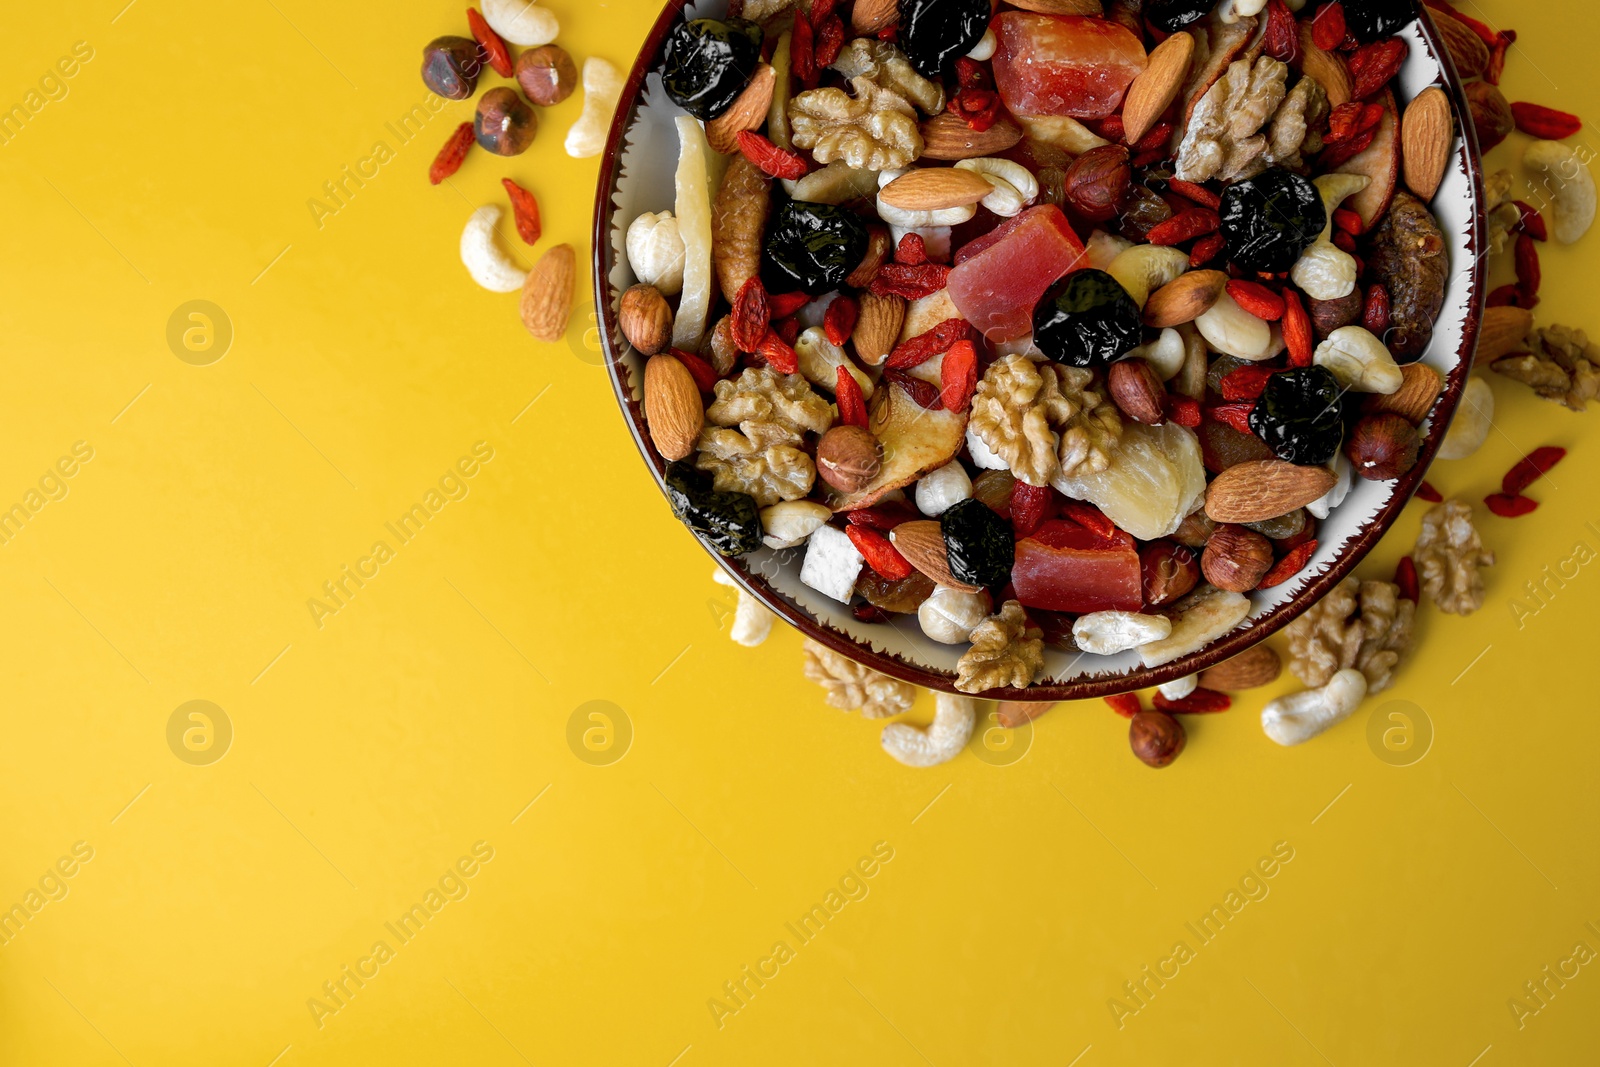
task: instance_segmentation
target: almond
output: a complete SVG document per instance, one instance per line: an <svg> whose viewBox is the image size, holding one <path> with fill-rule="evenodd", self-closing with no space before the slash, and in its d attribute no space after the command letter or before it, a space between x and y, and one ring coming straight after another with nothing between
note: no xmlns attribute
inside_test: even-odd
<svg viewBox="0 0 1600 1067"><path fill-rule="evenodd" d="M757 129L767 119L776 81L776 73L772 66L762 63L745 88L725 112L706 122L705 129L708 142L713 150L721 154L730 155L738 151L737 134L742 131Z"/></svg>
<svg viewBox="0 0 1600 1067"><path fill-rule="evenodd" d="M990 182L980 174L973 171L948 167L913 169L882 188L878 195L883 204L909 211L934 211L976 204L995 190Z"/></svg>
<svg viewBox="0 0 1600 1067"><path fill-rule="evenodd" d="M1508 306L1487 307L1481 320L1478 337L1478 344L1474 365L1485 365L1513 352L1525 349L1525 340L1533 325L1533 315L1531 310Z"/></svg>
<svg viewBox="0 0 1600 1067"><path fill-rule="evenodd" d="M636 284L628 289L621 298L619 312L619 325L622 332L632 346L643 355L650 356L662 351L670 343L673 319L672 311L664 296L652 285Z"/></svg>
<svg viewBox="0 0 1600 1067"><path fill-rule="evenodd" d="M562 244L553 247L544 254L529 273L524 283L520 305L521 319L528 330L538 341L553 342L560 340L566 331L573 300L576 272L576 254L570 245Z"/></svg>
<svg viewBox="0 0 1600 1067"><path fill-rule="evenodd" d="M874 34L897 21L899 16L899 0L857 0L852 9L851 16L852 27L856 35L861 36Z"/></svg>
<svg viewBox="0 0 1600 1067"><path fill-rule="evenodd" d="M918 520L897 525L889 536L895 547L916 569L936 583L965 592L973 593L980 592L982 588L959 581L951 574L948 564L948 553L939 522L931 520Z"/></svg>
<svg viewBox="0 0 1600 1067"><path fill-rule="evenodd" d="M1102 0L1008 0L1010 6L1038 13L1057 15L1090 16L1098 17L1104 15Z"/></svg>
<svg viewBox="0 0 1600 1067"><path fill-rule="evenodd" d="M922 123L920 130L924 143L922 158L937 160L956 160L997 155L1008 150L1021 141L1023 134L1021 127L1007 117L1000 117L984 132L975 131L957 113L946 110Z"/></svg>
<svg viewBox="0 0 1600 1067"><path fill-rule="evenodd" d="M866 364L876 366L881 364L898 342L907 309L906 300L894 294L879 295L870 291L861 292L858 318L852 336L857 357Z"/></svg>
<svg viewBox="0 0 1600 1067"><path fill-rule="evenodd" d="M1313 40L1309 21L1303 21L1300 26L1301 68L1304 75L1312 77L1321 84L1326 93L1330 110L1352 99L1352 83L1345 61L1336 53L1330 53L1318 47Z"/></svg>
<svg viewBox="0 0 1600 1067"><path fill-rule="evenodd" d="M1056 706L1056 702L999 701L995 710L995 718L1002 727L1013 729L1024 725Z"/></svg>
<svg viewBox="0 0 1600 1067"><path fill-rule="evenodd" d="M1475 31L1459 20L1442 12L1432 11L1430 14L1461 79L1466 80L1481 76L1489 64L1490 54L1488 47Z"/></svg>
<svg viewBox="0 0 1600 1067"><path fill-rule="evenodd" d="M697 384L688 369L676 358L670 355L652 355L646 364L644 380L644 408L651 439L663 457L672 461L684 459L693 452L704 422L704 413Z"/></svg>
<svg viewBox="0 0 1600 1067"><path fill-rule="evenodd" d="M1391 395L1373 394L1364 404L1363 411L1367 413L1392 413L1402 416L1414 425L1419 425L1427 415L1443 388L1443 379L1437 371L1423 363L1411 363L1401 367L1403 381L1401 387Z"/></svg>
<svg viewBox="0 0 1600 1067"><path fill-rule="evenodd" d="M1215 305L1226 288L1228 277L1224 272L1213 270L1198 270L1186 272L1149 295L1142 314L1144 323L1150 327L1163 328L1191 322Z"/></svg>
<svg viewBox="0 0 1600 1067"><path fill-rule="evenodd" d="M1402 117L1402 159L1405 182L1412 192L1425 202L1431 200L1438 188L1449 160L1454 137L1453 118L1449 101L1442 89L1434 85L1420 92L1407 106Z"/></svg>
<svg viewBox="0 0 1600 1067"><path fill-rule="evenodd" d="M1282 669L1280 656L1269 645L1259 644L1221 663L1200 673L1199 682L1200 687L1221 691L1230 692L1255 688L1269 684L1278 678Z"/></svg>
<svg viewBox="0 0 1600 1067"><path fill-rule="evenodd" d="M1195 46L1195 38L1185 30L1171 35L1149 54L1146 68L1134 79L1127 92L1123 110L1125 140L1131 144L1143 137L1176 98L1186 81Z"/></svg>
<svg viewBox="0 0 1600 1067"><path fill-rule="evenodd" d="M1250 523L1280 516L1319 499L1332 488L1336 480L1331 470L1321 466L1302 466L1277 459L1248 461L1229 467L1214 478L1206 492L1205 509L1207 516L1219 523Z"/></svg>

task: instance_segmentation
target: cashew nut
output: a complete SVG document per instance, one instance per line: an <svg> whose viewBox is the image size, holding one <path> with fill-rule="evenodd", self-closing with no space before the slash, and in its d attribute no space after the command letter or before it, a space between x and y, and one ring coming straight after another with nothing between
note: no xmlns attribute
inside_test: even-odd
<svg viewBox="0 0 1600 1067"><path fill-rule="evenodd" d="M1335 482L1325 495L1306 505L1307 511L1319 520L1326 519L1333 509L1339 506L1348 494L1351 487L1351 465L1341 449L1335 455L1328 465L1335 475Z"/></svg>
<svg viewBox="0 0 1600 1067"><path fill-rule="evenodd" d="M678 221L669 210L661 213L643 213L629 226L626 237L627 257L639 283L653 286L665 296L675 295L682 291L685 260L685 245L680 232Z"/></svg>
<svg viewBox="0 0 1600 1067"><path fill-rule="evenodd" d="M926 474L916 483L915 502L919 512L930 518L937 518L956 503L972 497L972 483L960 461L953 461Z"/></svg>
<svg viewBox="0 0 1600 1067"><path fill-rule="evenodd" d="M814 385L832 393L837 386L837 369L844 366L861 387L864 397L870 399L873 392L873 382L849 358L843 350L829 341L823 328L813 326L803 331L796 340L794 345L801 374Z"/></svg>
<svg viewBox="0 0 1600 1067"><path fill-rule="evenodd" d="M987 591L969 593L939 585L930 596L919 605L917 615L923 631L930 639L943 644L961 644L968 641L973 630L989 616L993 604Z"/></svg>
<svg viewBox="0 0 1600 1067"><path fill-rule="evenodd" d="M1346 326L1333 331L1315 350L1314 363L1329 370L1342 386L1350 390L1387 395L1396 392L1404 382L1403 373L1381 340L1362 326Z"/></svg>
<svg viewBox="0 0 1600 1067"><path fill-rule="evenodd" d="M1181 334L1174 328L1164 328L1155 340L1132 350L1126 355L1143 359L1150 364L1162 381L1168 381L1175 377L1183 367L1187 353L1186 345Z"/></svg>
<svg viewBox="0 0 1600 1067"><path fill-rule="evenodd" d="M994 186L994 191L980 201L983 206L1000 217L1015 217L1040 194L1036 178L1027 168L1013 161L994 157L982 157L957 161L954 167L979 173Z"/></svg>
<svg viewBox="0 0 1600 1067"><path fill-rule="evenodd" d="M1317 176L1312 183L1318 190L1324 204L1326 219L1324 228L1318 240L1329 240L1331 236L1333 215L1345 199L1362 191L1371 183L1371 178L1365 175L1335 172Z"/></svg>
<svg viewBox="0 0 1600 1067"><path fill-rule="evenodd" d="M804 542L821 526L828 522L832 515L831 509L818 502L806 500L786 501L761 509L760 516L763 532L763 542L766 546L777 550L796 547Z"/></svg>
<svg viewBox="0 0 1600 1067"><path fill-rule="evenodd" d="M1133 246L1133 242L1102 230L1097 229L1092 231L1086 243L1086 253L1088 265L1094 269L1106 270L1119 255Z"/></svg>
<svg viewBox="0 0 1600 1067"><path fill-rule="evenodd" d="M1212 306L1194 320L1194 324L1211 349L1246 360L1263 360L1268 358L1272 343L1272 332L1268 323L1241 308L1228 293L1223 292Z"/></svg>
<svg viewBox="0 0 1600 1067"><path fill-rule="evenodd" d="M1158 690L1163 697L1170 700L1179 700L1192 694L1198 687L1198 674L1191 674L1158 686Z"/></svg>
<svg viewBox="0 0 1600 1067"><path fill-rule="evenodd" d="M735 588L738 594L737 605L729 636L736 643L746 647L755 647L761 644L769 635L776 617L774 613L735 582L726 572L719 568L713 572L713 579L719 584Z"/></svg>
<svg viewBox="0 0 1600 1067"><path fill-rule="evenodd" d="M980 40L967 54L967 58L980 62L985 62L992 58L996 51L998 43L997 37L992 29L986 29Z"/></svg>
<svg viewBox="0 0 1600 1067"><path fill-rule="evenodd" d="M1310 297L1317 300L1336 300L1349 296L1356 287L1358 270L1355 258L1325 239L1320 238L1303 252L1291 268L1290 275L1295 284Z"/></svg>
<svg viewBox="0 0 1600 1067"><path fill-rule="evenodd" d="M1103 610L1082 615L1074 622L1072 631L1075 642L1082 651L1098 655L1110 655L1129 650L1168 637L1172 630L1172 621L1166 617L1113 610Z"/></svg>
<svg viewBox="0 0 1600 1067"><path fill-rule="evenodd" d="M1454 417L1447 430L1437 453L1438 458L1447 460L1464 459L1475 453L1485 441L1491 425L1495 407L1493 393L1486 381L1476 376L1468 379Z"/></svg>
<svg viewBox="0 0 1600 1067"><path fill-rule="evenodd" d="M1217 16L1220 21L1227 24L1237 23L1242 17L1252 17L1257 15L1266 7L1266 0L1224 0L1217 10Z"/></svg>
<svg viewBox="0 0 1600 1067"><path fill-rule="evenodd" d="M1150 293L1174 280L1189 268L1189 256L1180 250L1169 246L1149 245L1137 245L1122 252L1105 268L1131 296L1142 310Z"/></svg>
<svg viewBox="0 0 1600 1067"><path fill-rule="evenodd" d="M1546 172L1545 186L1552 196L1554 217L1552 231L1557 240L1570 244L1581 238L1592 225L1596 211L1596 185L1584 159L1570 146L1555 141L1539 140L1529 145L1524 156L1524 164L1529 168Z"/></svg>
<svg viewBox="0 0 1600 1067"><path fill-rule="evenodd" d="M976 213L976 205L966 205L950 208L928 211L901 209L885 203L880 196L876 200L876 208L879 218L893 226L914 229L921 227L950 227L970 221ZM906 169L887 169L878 174L878 186L880 190L897 178L906 173Z"/></svg>
<svg viewBox="0 0 1600 1067"><path fill-rule="evenodd" d="M1263 729L1269 738L1281 745L1290 746L1302 743L1349 717L1365 697L1368 685L1365 675L1354 669L1343 669L1334 674L1328 683L1319 689L1311 689L1275 699L1267 704L1261 715Z"/></svg>
<svg viewBox="0 0 1600 1067"><path fill-rule="evenodd" d="M891 723L884 728L881 741L886 752L904 765L915 767L930 767L950 761L957 756L969 741L975 726L977 703L973 698L939 692L935 694L936 711L933 723L925 729L902 723Z"/></svg>
<svg viewBox="0 0 1600 1067"><path fill-rule="evenodd" d="M860 197L871 195L878 187L875 172L852 167L843 160L835 160L823 168L811 172L797 180L783 179L783 186L792 199L815 203L838 205Z"/></svg>
<svg viewBox="0 0 1600 1067"><path fill-rule="evenodd" d="M556 16L547 9L536 6L535 0L484 0L482 11L485 20L495 32L507 42L521 46L541 46L552 42L558 37L559 25Z"/></svg>
<svg viewBox="0 0 1600 1067"><path fill-rule="evenodd" d="M582 114L569 130L565 142L566 151L572 158L589 158L600 154L605 146L611 118L617 106L623 85L622 75L612 63L598 57L589 57L584 63L582 79L585 96Z"/></svg>
<svg viewBox="0 0 1600 1067"><path fill-rule="evenodd" d="M976 467L982 470L1009 470L1009 464L989 447L976 432L969 422L965 435L965 441L969 456Z"/></svg>
<svg viewBox="0 0 1600 1067"><path fill-rule="evenodd" d="M499 205L483 205L472 213L462 233L460 244L460 257L475 282L491 292L506 293L518 291L523 286L527 276L495 243L494 234L503 212Z"/></svg>

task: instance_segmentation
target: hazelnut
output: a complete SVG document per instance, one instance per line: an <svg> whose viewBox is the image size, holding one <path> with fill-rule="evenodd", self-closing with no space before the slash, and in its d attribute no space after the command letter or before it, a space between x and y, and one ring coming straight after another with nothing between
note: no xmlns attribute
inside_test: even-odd
<svg viewBox="0 0 1600 1067"><path fill-rule="evenodd" d="M1129 735L1130 745L1135 756L1150 767L1161 768L1173 762L1184 749L1186 742L1186 734L1182 724L1173 716L1161 710L1140 710L1130 720Z"/></svg>
<svg viewBox="0 0 1600 1067"><path fill-rule="evenodd" d="M1363 292L1358 285L1347 297L1331 300L1308 299L1308 312L1317 337L1322 340L1338 329L1359 323L1363 309Z"/></svg>
<svg viewBox="0 0 1600 1067"><path fill-rule="evenodd" d="M1127 194L1131 180L1129 149L1120 145L1103 145L1080 155L1066 168L1062 179L1064 207L1086 220L1097 222L1107 221L1119 214L1121 204Z"/></svg>
<svg viewBox="0 0 1600 1067"><path fill-rule="evenodd" d="M553 44L522 52L517 58L514 75L517 82L530 101L541 106L552 106L561 102L571 95L577 85L578 73L571 56L563 49Z"/></svg>
<svg viewBox="0 0 1600 1067"><path fill-rule="evenodd" d="M819 441L816 462L819 473L828 484L843 493L855 493L869 485L879 474L882 464L882 450L880 442L866 429L852 425L838 425L827 431Z"/></svg>
<svg viewBox="0 0 1600 1067"><path fill-rule="evenodd" d="M1272 566L1274 560L1272 544L1265 536L1232 523L1219 525L1206 546L1201 561L1201 567L1207 581L1221 589L1242 594L1254 589Z"/></svg>
<svg viewBox="0 0 1600 1067"><path fill-rule="evenodd" d="M1476 128L1480 151L1487 152L1502 142L1515 127L1515 120L1508 102L1498 87L1486 81L1475 81L1464 86L1463 90L1468 99L1473 123Z"/></svg>
<svg viewBox="0 0 1600 1067"><path fill-rule="evenodd" d="M1386 481L1400 477L1416 464L1419 451L1419 436L1415 427L1401 415L1390 413L1364 415L1353 427L1344 447L1345 454L1357 474L1369 480Z"/></svg>
<svg viewBox="0 0 1600 1067"><path fill-rule="evenodd" d="M656 354L666 348L670 342L673 324L673 313L664 296L652 285L636 284L625 292L620 300L619 323L622 332L632 346L640 353L647 356Z"/></svg>
<svg viewBox="0 0 1600 1067"><path fill-rule="evenodd" d="M1202 507L1187 516L1170 538L1179 544L1191 548L1203 548L1216 529L1217 523L1207 516Z"/></svg>
<svg viewBox="0 0 1600 1067"><path fill-rule="evenodd" d="M479 100L474 121L474 131L478 144L486 150L502 156L513 156L521 154L531 145L536 135L538 123L534 110L512 89L502 86L487 91Z"/></svg>
<svg viewBox="0 0 1600 1067"><path fill-rule="evenodd" d="M461 100L471 98L484 63L476 40L457 36L441 36L431 41L425 47L421 72L424 82L431 91L446 99Z"/></svg>
<svg viewBox="0 0 1600 1067"><path fill-rule="evenodd" d="M1163 383L1149 363L1140 358L1131 358L1112 363L1108 371L1109 392L1117 407L1130 419L1148 425L1157 425L1164 421L1166 392Z"/></svg>
<svg viewBox="0 0 1600 1067"><path fill-rule="evenodd" d="M1169 541L1154 541L1145 548L1140 556L1143 595L1146 607L1155 608L1169 604L1188 594L1199 583L1200 567L1194 551Z"/></svg>

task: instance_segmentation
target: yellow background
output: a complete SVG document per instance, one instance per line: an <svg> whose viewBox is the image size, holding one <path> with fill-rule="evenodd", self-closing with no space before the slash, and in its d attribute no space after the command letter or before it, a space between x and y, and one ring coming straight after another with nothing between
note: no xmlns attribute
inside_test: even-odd
<svg viewBox="0 0 1600 1067"><path fill-rule="evenodd" d="M1519 628L1510 600L1581 540L1600 550L1596 425L1494 377L1496 432L1473 460L1435 467L1433 484L1478 502L1522 449L1558 442L1574 455L1531 493L1544 503L1532 518L1481 521L1498 559L1484 610L1465 620L1422 611L1419 648L1394 688L1315 743L1285 751L1261 735L1257 692L1228 714L1191 721L1189 751L1160 774L1128 755L1125 724L1096 701L1042 717L1024 758L907 770L878 750L878 725L832 710L800 675L800 638L784 629L754 652L727 640L732 594L662 503L625 432L581 314L566 345L533 344L518 322L515 300L474 287L456 257L462 222L512 174L539 194L547 238L587 249L596 165L560 151L580 97L546 111L534 150L509 162L477 152L449 186L428 185L428 162L471 103L453 103L405 145L387 127L426 95L416 72L423 42L464 28L460 3L96 1L9 6L0 40L0 105L16 102L80 40L94 56L0 153L1 507L20 501L78 440L94 455L0 552L5 694L0 907L20 902L78 841L94 854L0 951L0 1063L113 1065L933 1063L937 1064L1592 1064L1600 1031L1600 964L1590 963L1519 1029L1506 1002L1600 928L1594 618L1600 567L1590 562ZM1587 5L1484 2L1478 14L1522 31L1504 80L1508 94L1596 115L1595 14ZM655 9L650 0L554 1L569 50L628 65ZM1543 318L1592 328L1599 237L1546 252ZM196 298L222 307L235 333L224 359L195 367L168 349L167 318ZM1419 707L1436 735L1420 763L1392 767L1368 748L1367 717L1397 700ZM168 719L190 699L219 705L234 731L224 759L195 767L167 746ZM568 748L568 718L597 699L619 706L634 736L623 760L595 767ZM494 456L409 545L384 530L481 440ZM1186 931L1279 842L1294 855L1210 945ZM385 930L481 840L494 855L408 944ZM810 944L785 931L880 842L894 854ZM319 629L306 603L381 538L396 557ZM1195 956L1120 1029L1107 1001L1182 940ZM307 1002L382 939L394 956L320 1029ZM782 939L795 956L719 1029L707 1004ZM319 227L307 203L381 140L394 156ZM1418 527L1415 505L1361 573L1386 579Z"/></svg>

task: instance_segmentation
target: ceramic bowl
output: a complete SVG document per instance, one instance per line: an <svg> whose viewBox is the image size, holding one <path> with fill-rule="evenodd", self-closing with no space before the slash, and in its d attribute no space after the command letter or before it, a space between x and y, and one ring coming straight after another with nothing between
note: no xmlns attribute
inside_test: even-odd
<svg viewBox="0 0 1600 1067"><path fill-rule="evenodd" d="M1458 403L1472 364L1483 305L1484 267L1479 255L1486 227L1480 165L1471 122L1457 120L1458 134L1444 178L1431 206L1452 248L1445 301L1424 361L1442 373L1446 387L1424 428L1421 459L1407 475L1391 483L1355 479L1347 498L1320 523L1317 553L1300 573L1280 586L1251 593L1252 612L1237 628L1199 651L1155 668L1145 668L1132 651L1110 656L1085 655L1046 645L1045 675L1030 688L988 691L988 698L1045 701L1083 699L1146 688L1189 675L1240 653L1286 625L1348 575L1387 531L1424 477ZM650 442L641 405L644 359L623 340L616 317L621 294L635 281L623 246L627 226L640 212L672 209L678 144L673 119L684 113L665 96L659 76L664 40L679 17L724 17L726 0L670 0L651 30L629 75L611 129L598 183L594 237L594 286L607 369L626 425L660 488L666 463ZM707 551L746 590L807 636L882 673L928 688L954 692L956 662L966 647L935 644L922 633L913 614L888 623L862 623L844 606L799 582L803 550L763 550L733 560L723 558ZM1399 32L1412 48L1396 82L1398 98L1407 101L1429 85L1440 84L1452 99L1457 117L1471 114L1439 34L1425 14Z"/></svg>

